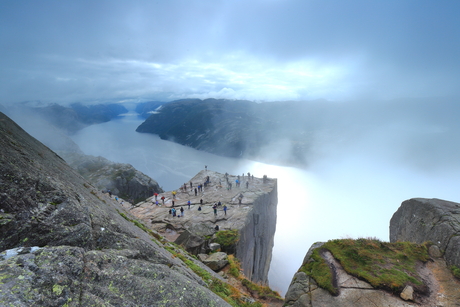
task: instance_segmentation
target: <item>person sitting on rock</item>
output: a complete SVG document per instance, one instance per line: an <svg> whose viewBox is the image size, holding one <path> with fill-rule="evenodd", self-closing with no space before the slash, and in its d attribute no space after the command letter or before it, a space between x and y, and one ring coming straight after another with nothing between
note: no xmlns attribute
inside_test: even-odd
<svg viewBox="0 0 460 307"><path fill-rule="evenodd" d="M216 225L214 229L217 231L219 231L219 227L216 223Z"/></svg>

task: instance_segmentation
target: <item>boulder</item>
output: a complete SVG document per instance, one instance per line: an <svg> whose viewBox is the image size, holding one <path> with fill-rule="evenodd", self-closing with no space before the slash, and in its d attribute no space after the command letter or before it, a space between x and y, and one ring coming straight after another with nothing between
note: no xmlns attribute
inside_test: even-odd
<svg viewBox="0 0 460 307"><path fill-rule="evenodd" d="M414 198L404 201L392 217L390 223L390 242L403 241L408 241L418 243L430 241L438 246L448 264L460 267L460 254L459 250L460 242L460 204L453 202L437 199Z"/></svg>
<svg viewBox="0 0 460 307"><path fill-rule="evenodd" d="M209 255L203 262L206 265L210 268L215 271L218 271L225 267L229 262L228 261L228 256L226 253L222 252L217 252Z"/></svg>
<svg viewBox="0 0 460 307"><path fill-rule="evenodd" d="M213 228L203 223L199 223L194 225L188 229L184 230L175 241L175 243L183 246L186 251L194 255L201 253L205 253L209 250L208 241L210 240L205 238L209 238L216 232Z"/></svg>

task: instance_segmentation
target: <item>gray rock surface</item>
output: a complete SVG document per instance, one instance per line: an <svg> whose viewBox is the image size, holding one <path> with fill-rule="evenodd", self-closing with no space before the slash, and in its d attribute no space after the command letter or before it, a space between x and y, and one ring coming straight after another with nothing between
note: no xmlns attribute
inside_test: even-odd
<svg viewBox="0 0 460 307"><path fill-rule="evenodd" d="M142 201L156 193L164 192L157 182L143 173L137 170L131 164L117 163L113 162L101 157L97 157L77 153L59 152L68 164L78 171L82 176L88 180L100 190L109 190L114 194L133 203Z"/></svg>
<svg viewBox="0 0 460 307"><path fill-rule="evenodd" d="M241 185L236 188L235 181L239 177L232 175L227 176L233 185L231 189L227 188L225 175L209 170L203 170L191 179L192 185L190 190L190 182L186 183L186 190L178 188L175 200L171 191L160 194L158 200L164 195L165 199L165 205L157 206L153 197L129 209L131 213L173 241L186 230L194 229L198 226L213 230L216 224L223 230L238 229L240 238L235 248L235 255L240 261L243 271L247 278L255 282L268 283L267 277L271 259L276 222L277 194L277 180L268 178L265 184L262 178L250 177L248 187L246 187L247 176L240 175ZM181 239L191 238L188 247L193 245L194 253L201 253L208 248L208 244L213 240L198 239L199 236L208 236L212 233L203 233L195 236L185 235ZM172 205L173 200L178 211L181 206L185 209L183 217L173 217L168 213ZM205 181L208 175L211 183L195 196L194 188ZM215 215L212 206L220 201L222 205L217 208L217 215ZM198 211L201 198L203 201L202 210ZM228 209L225 215L223 208L225 204ZM239 199L240 194L244 195L240 204ZM187 203L190 199L191 205L189 210Z"/></svg>
<svg viewBox="0 0 460 307"><path fill-rule="evenodd" d="M408 241L418 243L422 243L426 241L430 241L437 245L443 254L445 259L449 265L455 265L460 267L460 204L453 202L437 199L414 198L404 201L392 217L390 223L390 242L401 241Z"/></svg>
<svg viewBox="0 0 460 307"><path fill-rule="evenodd" d="M0 222L0 251L13 256L0 261L0 305L7 306L113 306L228 306L228 304L209 290L204 282L181 261L164 249L161 243L133 223L122 207L86 181L69 166L60 157L29 135L7 117L0 112ZM6 252L20 247L37 247L14 253Z"/></svg>
<svg viewBox="0 0 460 307"><path fill-rule="evenodd" d="M211 254L203 260L203 263L213 270L218 271L225 267L229 262L228 261L228 257L226 253L222 252L217 252Z"/></svg>

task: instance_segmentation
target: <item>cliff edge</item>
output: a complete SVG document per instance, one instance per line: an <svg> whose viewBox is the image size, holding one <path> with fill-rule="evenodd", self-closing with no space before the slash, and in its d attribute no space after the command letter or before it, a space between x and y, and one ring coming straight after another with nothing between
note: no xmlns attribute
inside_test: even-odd
<svg viewBox="0 0 460 307"><path fill-rule="evenodd" d="M131 208L130 212L152 228L174 241L180 234L187 233L190 242L190 232L199 232L190 245L189 251L195 254L204 253L207 243L201 238L206 236L211 237L216 231L214 229L217 224L220 230L238 230L239 239L232 251L239 260L245 275L254 282L268 283L267 277L270 265L276 227L277 191L277 181L268 177L258 178L251 175L235 175L223 174L209 170L203 170L182 186L176 190L158 194L156 202L154 197ZM169 212L173 207L173 203L178 215L174 216ZM184 210L183 216L179 217L181 206ZM215 213L212 207L217 204ZM241 184L236 184L237 179ZM162 197L165 197L163 205Z"/></svg>

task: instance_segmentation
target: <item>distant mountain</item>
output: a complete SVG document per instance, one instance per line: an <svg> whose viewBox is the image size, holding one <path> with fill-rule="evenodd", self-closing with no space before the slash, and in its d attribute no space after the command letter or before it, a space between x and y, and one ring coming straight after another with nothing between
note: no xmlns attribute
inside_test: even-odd
<svg viewBox="0 0 460 307"><path fill-rule="evenodd" d="M187 99L171 102L161 107L137 128L137 132L158 134L161 138L201 150L219 155L231 157L241 157L257 159L263 156L266 162L300 165L306 164L304 154L308 150L310 138L304 136L311 130L310 122L303 117L302 104L285 102L281 103L267 103L261 104L249 101L237 101L217 99Z"/></svg>
<svg viewBox="0 0 460 307"><path fill-rule="evenodd" d="M5 107L5 112L8 114L15 113L17 118L19 113L27 113L28 115L33 114L33 117L40 117L58 128L62 129L68 133L72 134L89 125L107 122L128 111L125 107L119 104L109 104L87 105L83 105L79 103L75 103L68 107L56 104L44 105L30 105L26 104L12 105Z"/></svg>

